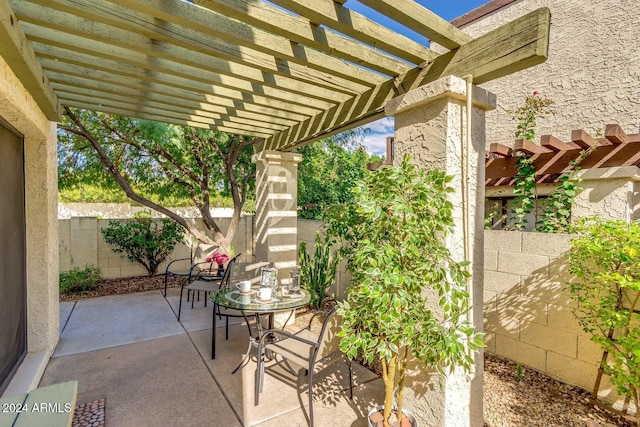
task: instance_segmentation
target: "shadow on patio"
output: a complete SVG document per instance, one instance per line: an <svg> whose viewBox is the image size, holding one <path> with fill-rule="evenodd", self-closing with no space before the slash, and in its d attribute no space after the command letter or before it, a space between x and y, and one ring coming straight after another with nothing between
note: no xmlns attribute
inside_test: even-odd
<svg viewBox="0 0 640 427"><path fill-rule="evenodd" d="M228 341L224 342L224 328L218 334L217 359L211 360L211 305L204 309L202 302L196 302L196 308L183 310L182 322L176 322L178 290L172 288L166 300L159 291L105 297L60 303L61 335L59 343L42 379L41 386L74 379L79 381L78 402L83 403L106 398L106 417L108 426L242 426L306 426L308 422L306 377L295 378L279 367L268 369L259 407L253 405L255 357L234 376L230 372L240 363L247 346L248 334L246 326L236 321L230 328ZM354 363L354 400L348 399L348 370L345 363L336 363L316 378L314 392L314 414L317 426L366 426L366 414L376 401L382 400L384 387L381 380L365 368Z"/></svg>

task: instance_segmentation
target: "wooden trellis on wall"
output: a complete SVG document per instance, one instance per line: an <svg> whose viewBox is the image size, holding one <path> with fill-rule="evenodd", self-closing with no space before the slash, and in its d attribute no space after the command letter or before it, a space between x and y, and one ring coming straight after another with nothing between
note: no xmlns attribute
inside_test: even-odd
<svg viewBox="0 0 640 427"><path fill-rule="evenodd" d="M486 177L485 186L490 187L508 185L513 185L516 168L517 158L520 153L532 155L536 173L536 183L552 183L564 172L571 168L570 162L578 158L582 150L595 147L592 153L583 160L580 165L581 169L588 169L636 165L640 167L640 134L626 134L618 124L608 124L605 129L603 138L592 137L583 130L572 130L571 135L571 141L565 142L551 135L541 136L540 145L524 140L516 140L513 148L500 144L492 143L489 148L486 161Z"/></svg>

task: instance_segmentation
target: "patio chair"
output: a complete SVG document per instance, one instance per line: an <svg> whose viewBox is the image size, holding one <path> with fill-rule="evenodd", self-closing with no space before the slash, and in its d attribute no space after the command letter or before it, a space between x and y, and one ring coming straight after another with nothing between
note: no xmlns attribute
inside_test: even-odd
<svg viewBox="0 0 640 427"><path fill-rule="evenodd" d="M204 306L207 306L208 295L212 292L218 290L224 285L230 283L234 263L241 254L238 254L228 262L227 267L224 271L223 275L221 276L211 270L207 269L200 270L196 272L193 268L191 273L183 282L181 286L180 298L178 316L178 321L180 320L183 295L185 288L187 291L187 301L189 301L189 297L191 293L198 293L198 301L200 292L204 292ZM194 308L195 294L191 298L191 308Z"/></svg>
<svg viewBox="0 0 640 427"><path fill-rule="evenodd" d="M207 257L211 256L219 246L214 245L199 243L194 254L189 258L175 259L168 264L165 270L164 281L164 295L166 298L167 292L168 276L174 276L188 278L202 271L207 271L211 273L213 263L209 262L206 262ZM189 261L191 266L187 269L181 269L176 267L177 264L185 261Z"/></svg>
<svg viewBox="0 0 640 427"><path fill-rule="evenodd" d="M306 369L308 378L309 410L309 416L310 426L313 427L313 396L312 389L314 375L320 372L342 358L344 354L340 351L339 344L340 339L337 335L341 318L336 313L335 307L327 313L319 312L314 315L306 328L294 333L278 329L271 329L264 332L258 344L258 355L255 379L255 405L259 405L259 396L263 388L265 365L265 355L270 353L274 357L281 356L288 369L297 376L296 372L290 367L290 362ZM310 330L312 323L319 314L326 314L320 333L316 334ZM353 400L353 381L351 360L347 358L349 373L349 397ZM316 370L319 365L320 369Z"/></svg>

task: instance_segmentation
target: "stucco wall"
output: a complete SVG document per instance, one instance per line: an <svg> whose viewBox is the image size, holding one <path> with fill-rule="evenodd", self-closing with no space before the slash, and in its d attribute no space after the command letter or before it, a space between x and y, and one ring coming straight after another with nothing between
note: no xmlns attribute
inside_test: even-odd
<svg viewBox="0 0 640 427"><path fill-rule="evenodd" d="M27 342L29 353L52 352L57 342L59 325L58 312L58 268L57 197L56 124L48 121L33 99L2 57L0 57L0 116L24 136L25 164L25 200L27 252L26 257L27 279Z"/></svg>
<svg viewBox="0 0 640 427"><path fill-rule="evenodd" d="M549 56L545 63L481 85L497 95L498 105L497 110L487 113L487 142L498 142L512 144L516 124L507 111L521 106L526 95L536 91L555 101L556 115L542 119L538 127L538 135L552 134L564 140L569 140L571 130L582 128L593 134L609 123L617 123L628 133L637 133L640 122L639 104L640 90L640 43L640 18L637 1L603 0L519 0L461 28L474 37L488 32L512 20L540 7L549 7L551 11L551 26Z"/></svg>
<svg viewBox="0 0 640 427"><path fill-rule="evenodd" d="M577 305L571 298L566 286L570 279L566 254L570 247L571 235L486 230L485 234L484 323L488 351L536 369L566 383L576 385L589 390L593 390L599 362L603 354L582 330L571 312ZM600 395L614 400L615 394L604 376Z"/></svg>

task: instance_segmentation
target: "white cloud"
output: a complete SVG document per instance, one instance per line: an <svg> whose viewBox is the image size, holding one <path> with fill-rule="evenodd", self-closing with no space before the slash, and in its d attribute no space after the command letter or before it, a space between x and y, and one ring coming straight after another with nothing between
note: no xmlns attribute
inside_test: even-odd
<svg viewBox="0 0 640 427"><path fill-rule="evenodd" d="M393 117L386 117L363 126L365 128L369 128L371 133L386 133L392 136L394 129L394 121Z"/></svg>
<svg viewBox="0 0 640 427"><path fill-rule="evenodd" d="M376 121L362 127L369 128L369 131L364 138L363 144L366 150L370 154L386 154L386 138L394 135L394 119L391 117L386 117Z"/></svg>

